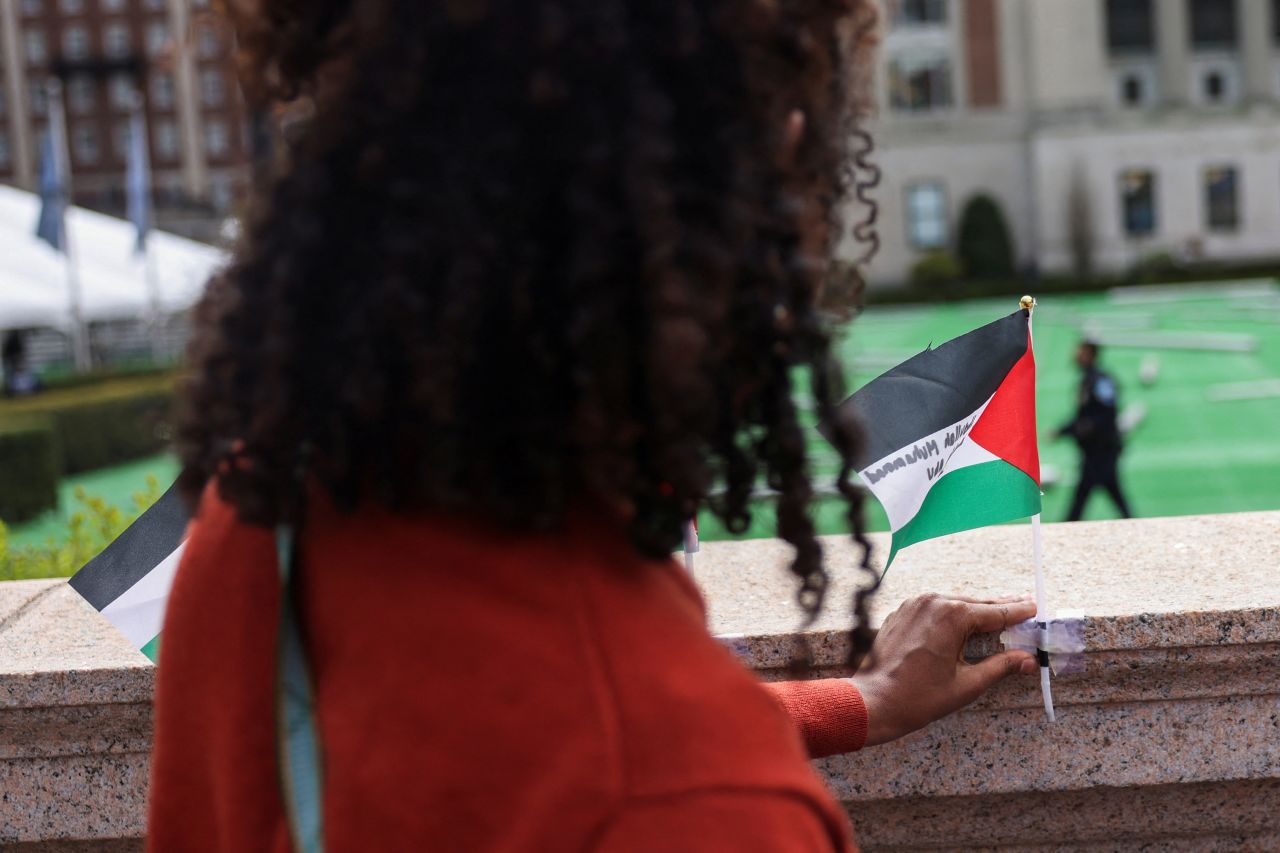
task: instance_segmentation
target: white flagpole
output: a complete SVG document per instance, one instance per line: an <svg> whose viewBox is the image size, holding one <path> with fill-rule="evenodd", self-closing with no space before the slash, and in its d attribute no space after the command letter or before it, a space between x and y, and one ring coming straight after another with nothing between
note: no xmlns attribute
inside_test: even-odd
<svg viewBox="0 0 1280 853"><path fill-rule="evenodd" d="M52 76L47 83L47 93L49 120L49 130L53 139L52 147L59 166L60 191L63 197L58 225L65 264L73 359L77 371L86 371L92 367L87 330L83 318L81 285L74 256L69 224L69 219L73 203L70 151L68 141L62 85L58 78Z"/></svg>
<svg viewBox="0 0 1280 853"><path fill-rule="evenodd" d="M1033 555L1034 562L1035 596L1037 611L1035 619L1040 626L1047 626L1049 615L1043 561L1041 526L1041 514L1037 513L1032 518ZM1050 723L1057 721L1051 692L1050 671L1046 658L1046 651L1048 636L1047 627L1040 627L1038 646L1041 658L1040 675L1041 690L1045 711ZM1032 317L1036 303L1032 297L1024 296L1020 302L1020 307L1028 311L1028 331L1034 348L1032 328Z"/></svg>

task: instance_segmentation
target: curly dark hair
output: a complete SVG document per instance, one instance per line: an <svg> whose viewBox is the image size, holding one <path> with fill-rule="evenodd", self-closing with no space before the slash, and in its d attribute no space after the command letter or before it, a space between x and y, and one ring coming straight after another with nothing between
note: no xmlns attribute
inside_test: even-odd
<svg viewBox="0 0 1280 853"><path fill-rule="evenodd" d="M234 13L249 93L308 104L305 130L290 141L279 175L260 191L231 266L212 283L199 308L179 435L183 489L192 498L216 475L219 492L247 521L271 525L289 517L300 450L308 448L307 475L345 509L372 500L395 510L429 507L470 512L511 528L553 529L578 502L605 504L626 519L639 552L664 556L678 545L682 523L706 505L733 531L745 531L758 474L777 492L777 533L794 546L799 603L812 618L822 605L828 577L809 511L813 492L793 386L806 372L822 416L829 416L840 385L817 300L850 196L861 196L858 167L870 141L860 128L875 12L870 0L266 0L251 12ZM859 492L848 484L859 436L845 426L834 430L853 533L863 543ZM855 653L868 647L864 594L856 599Z"/></svg>

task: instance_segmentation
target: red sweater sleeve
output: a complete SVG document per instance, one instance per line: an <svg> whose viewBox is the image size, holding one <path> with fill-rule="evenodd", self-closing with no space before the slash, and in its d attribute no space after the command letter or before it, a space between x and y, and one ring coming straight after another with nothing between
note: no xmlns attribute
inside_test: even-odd
<svg viewBox="0 0 1280 853"><path fill-rule="evenodd" d="M868 713L861 694L850 680L837 678L805 681L790 681L766 683L762 685L773 694L796 724L811 758L818 758L859 750L864 745L868 730Z"/></svg>

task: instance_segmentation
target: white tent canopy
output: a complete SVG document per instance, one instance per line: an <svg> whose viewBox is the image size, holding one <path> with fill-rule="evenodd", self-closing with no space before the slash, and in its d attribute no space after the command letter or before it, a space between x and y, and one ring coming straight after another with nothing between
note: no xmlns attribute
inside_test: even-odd
<svg viewBox="0 0 1280 853"><path fill-rule="evenodd" d="M35 235L41 205L38 195L0 185L0 329L45 327L66 330L70 322L67 268L63 256ZM80 285L82 315L88 323L144 317L151 311L152 294L145 257L136 251L136 229L131 222L80 208L70 208L66 219L70 246ZM211 275L227 261L225 251L165 232L153 231L149 237L149 253L162 312L169 314L180 313L195 305Z"/></svg>

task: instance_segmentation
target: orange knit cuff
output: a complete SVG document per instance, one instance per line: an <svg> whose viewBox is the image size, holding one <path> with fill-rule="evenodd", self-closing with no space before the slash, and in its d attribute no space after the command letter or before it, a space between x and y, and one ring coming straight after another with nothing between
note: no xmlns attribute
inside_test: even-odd
<svg viewBox="0 0 1280 853"><path fill-rule="evenodd" d="M860 750L865 743L868 730L868 713L861 694L849 679L834 678L817 680L768 683L764 685L779 701L798 727L810 756L816 758Z"/></svg>

